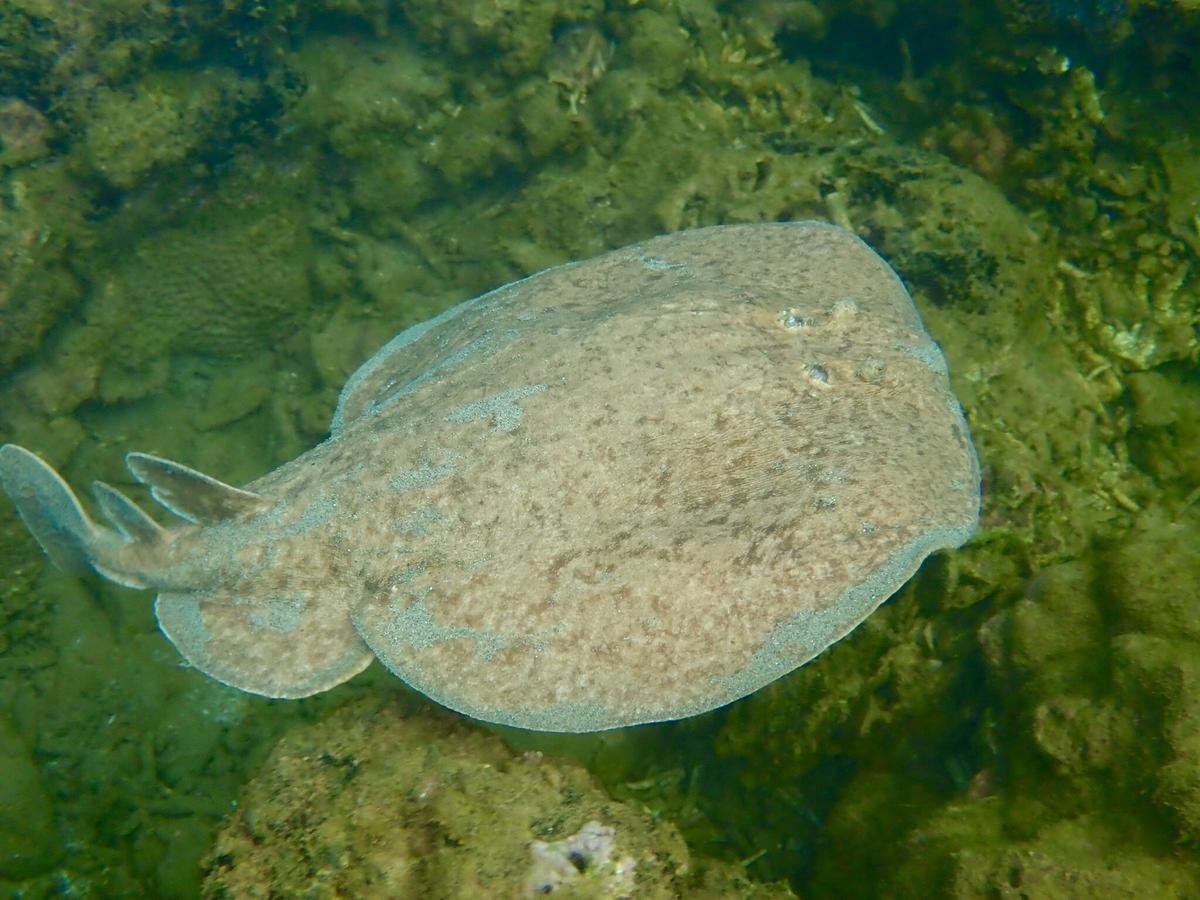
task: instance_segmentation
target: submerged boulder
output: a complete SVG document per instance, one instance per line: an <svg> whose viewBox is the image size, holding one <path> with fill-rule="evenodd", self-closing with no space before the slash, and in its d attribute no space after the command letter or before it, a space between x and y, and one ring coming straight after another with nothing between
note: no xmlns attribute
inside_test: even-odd
<svg viewBox="0 0 1200 900"><path fill-rule="evenodd" d="M693 859L674 825L632 805L611 800L587 771L575 763L550 759L537 752L513 755L498 738L450 713L405 712L397 702L375 698L340 708L323 721L295 729L279 743L257 777L251 782L208 856L203 896L211 898L300 896L314 898L516 898L549 894L578 898L791 898L787 887L755 884L731 864Z"/></svg>

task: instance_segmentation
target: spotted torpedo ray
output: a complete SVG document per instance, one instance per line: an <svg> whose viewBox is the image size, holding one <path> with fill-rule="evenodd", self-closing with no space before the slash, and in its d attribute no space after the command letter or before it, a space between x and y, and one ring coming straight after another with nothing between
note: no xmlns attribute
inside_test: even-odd
<svg viewBox="0 0 1200 900"><path fill-rule="evenodd" d="M0 484L51 559L66 571L91 571L130 587L154 589L160 628L192 665L228 685L270 697L301 697L332 688L377 659L414 688L469 716L531 729L580 732L695 715L737 699L798 667L849 632L910 577L928 553L965 543L978 524L980 468L941 354L894 271L850 232L817 221L706 228L660 237L504 286L400 333L352 376L341 394L328 440L241 489L179 464L140 452L126 456L129 471L177 521L162 527L119 490L97 482L93 496L108 525L93 522L67 484L38 456L14 444L0 448Z"/></svg>

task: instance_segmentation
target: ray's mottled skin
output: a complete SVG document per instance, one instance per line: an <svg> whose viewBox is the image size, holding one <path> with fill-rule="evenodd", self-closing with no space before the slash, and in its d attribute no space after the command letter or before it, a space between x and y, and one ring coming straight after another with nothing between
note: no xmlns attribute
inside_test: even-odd
<svg viewBox="0 0 1200 900"><path fill-rule="evenodd" d="M329 440L240 490L147 453L127 456L130 471L182 522L163 529L116 489L99 483L95 499L112 527L95 524L53 469L23 447L0 447L0 483L51 558L69 572L90 569L121 584L156 589L160 627L194 666L235 688L275 697L302 697L352 678L374 658L436 701L474 717L531 729L582 732L694 715L737 699L801 665L850 631L910 577L929 552L963 544L977 527L980 492L978 463L942 358L895 273L856 236L821 222L709 227L661 237L504 286L401 333L352 376L340 398Z"/></svg>

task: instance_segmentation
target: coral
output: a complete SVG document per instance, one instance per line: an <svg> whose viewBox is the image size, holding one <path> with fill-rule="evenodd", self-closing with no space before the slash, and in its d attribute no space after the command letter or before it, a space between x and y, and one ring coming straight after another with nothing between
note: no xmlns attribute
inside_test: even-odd
<svg viewBox="0 0 1200 900"><path fill-rule="evenodd" d="M260 352L267 335L276 334L304 314L310 300L307 262L309 237L302 214L286 195L248 203L219 203L201 210L177 226L147 236L119 256L108 280L89 299L85 312L89 333L105 336L105 362L98 384L98 395L107 402L135 399L165 384L169 354L185 351L219 357L236 357Z"/></svg>

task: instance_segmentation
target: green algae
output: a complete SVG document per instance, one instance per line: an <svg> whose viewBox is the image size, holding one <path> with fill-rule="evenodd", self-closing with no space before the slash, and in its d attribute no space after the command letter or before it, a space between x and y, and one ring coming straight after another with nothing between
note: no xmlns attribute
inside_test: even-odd
<svg viewBox="0 0 1200 900"><path fill-rule="evenodd" d="M1195 68L1178 54L1200 31L1195 8L1182 3L1085 4L1090 14L1056 19L1039 4L752 3L514 4L380 3L77 4L22 0L0 19L0 95L18 98L45 121L42 145L0 132L0 145L34 148L0 157L0 433L45 452L73 479L119 478L124 449L155 450L238 482L320 440L344 376L391 334L468 295L554 263L689 225L816 216L848 223L875 244L907 281L947 356L986 469L985 528L965 551L932 563L849 640L780 684L720 714L577 750L615 793L669 815L696 852L726 856L760 879L788 878L805 896L1195 895L1200 796L1196 597L1198 270ZM55 822L30 834L23 868L0 872L32 893L195 895L197 861L254 763L289 722L318 714L321 704L273 705L241 697L182 670L152 626L146 597L49 574L7 509L0 511L0 677L29 797L50 796Z"/></svg>
<svg viewBox="0 0 1200 900"><path fill-rule="evenodd" d="M243 107L257 100L258 84L231 71L207 70L199 72L157 73L123 89L99 89L91 99L81 144L89 166L115 188L130 188L142 182L153 173L201 155L202 149L215 143L221 127Z"/></svg>

